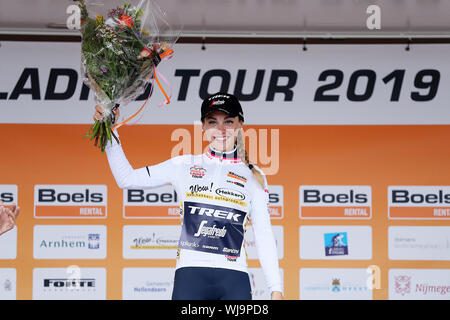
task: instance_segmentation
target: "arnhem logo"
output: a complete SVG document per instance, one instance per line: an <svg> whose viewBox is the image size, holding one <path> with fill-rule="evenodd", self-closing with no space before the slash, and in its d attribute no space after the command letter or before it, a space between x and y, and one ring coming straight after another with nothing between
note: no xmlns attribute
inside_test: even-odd
<svg viewBox="0 0 450 320"><path fill-rule="evenodd" d="M348 252L347 233L345 232L341 233L328 233L324 234L325 246L325 255L327 256L331 256L348 255Z"/></svg>
<svg viewBox="0 0 450 320"><path fill-rule="evenodd" d="M339 292L341 291L340 286L340 279L332 279L332 292Z"/></svg>
<svg viewBox="0 0 450 320"><path fill-rule="evenodd" d="M224 197L230 196L240 200L244 200L245 199L245 195L238 191L222 188L218 188L217 190L216 188L216 193L221 196L226 196Z"/></svg>
<svg viewBox="0 0 450 320"><path fill-rule="evenodd" d="M63 239L59 241L50 241L42 240L40 244L40 248L86 248L86 241L80 240L76 241L72 240L65 240ZM93 233L88 234L87 248L90 249L99 249L100 247L100 234L94 233Z"/></svg>

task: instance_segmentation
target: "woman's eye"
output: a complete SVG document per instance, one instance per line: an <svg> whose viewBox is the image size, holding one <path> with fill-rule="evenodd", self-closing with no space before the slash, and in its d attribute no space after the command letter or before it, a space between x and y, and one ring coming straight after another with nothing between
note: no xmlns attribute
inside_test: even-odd
<svg viewBox="0 0 450 320"><path fill-rule="evenodd" d="M213 125L217 122L213 121L209 121L208 123L209 125Z"/></svg>
<svg viewBox="0 0 450 320"><path fill-rule="evenodd" d="M224 123L229 124L233 124L233 121L229 120L228 120Z"/></svg>

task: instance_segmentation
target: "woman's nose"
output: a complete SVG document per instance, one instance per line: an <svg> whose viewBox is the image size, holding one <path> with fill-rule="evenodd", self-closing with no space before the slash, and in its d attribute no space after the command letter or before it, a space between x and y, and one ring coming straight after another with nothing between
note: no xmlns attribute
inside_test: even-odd
<svg viewBox="0 0 450 320"><path fill-rule="evenodd" d="M221 133L225 133L226 129L226 126L225 128L224 124L219 123L217 126L217 128Z"/></svg>

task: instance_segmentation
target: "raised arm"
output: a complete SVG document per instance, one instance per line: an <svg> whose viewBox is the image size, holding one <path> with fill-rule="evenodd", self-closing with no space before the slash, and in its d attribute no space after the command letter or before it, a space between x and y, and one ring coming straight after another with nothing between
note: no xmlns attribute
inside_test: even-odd
<svg viewBox="0 0 450 320"><path fill-rule="evenodd" d="M140 189L157 187L168 184L174 184L177 169L172 160L172 158L158 164L137 169L134 169L130 164L125 155L121 145L113 139L105 149L109 165L118 186L124 189L136 188ZM102 119L101 109L96 108L97 111L93 118L97 120ZM114 132L118 138L120 138L116 129ZM116 114L116 120L118 117L118 111Z"/></svg>

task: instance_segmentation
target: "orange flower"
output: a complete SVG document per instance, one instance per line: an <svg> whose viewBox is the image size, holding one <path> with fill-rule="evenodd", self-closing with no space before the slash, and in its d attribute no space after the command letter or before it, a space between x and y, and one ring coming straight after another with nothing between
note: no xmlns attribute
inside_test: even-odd
<svg viewBox="0 0 450 320"><path fill-rule="evenodd" d="M132 17L126 15L122 15L119 20L119 24L122 26L126 26L130 28L132 28L134 24Z"/></svg>
<svg viewBox="0 0 450 320"><path fill-rule="evenodd" d="M138 57L139 60L143 58L145 58L149 57L152 51L150 48L146 47L144 47L140 53Z"/></svg>

